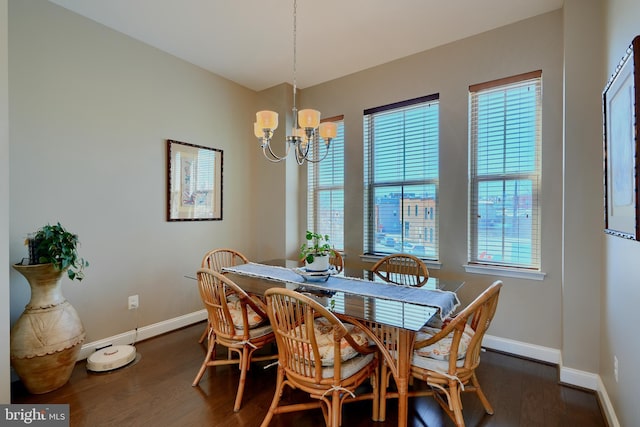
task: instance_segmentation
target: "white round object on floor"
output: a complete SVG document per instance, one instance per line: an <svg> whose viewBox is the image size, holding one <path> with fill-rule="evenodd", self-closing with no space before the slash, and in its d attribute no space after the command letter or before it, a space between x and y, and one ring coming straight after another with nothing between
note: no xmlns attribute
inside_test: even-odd
<svg viewBox="0 0 640 427"><path fill-rule="evenodd" d="M136 357L136 348L130 345L116 345L103 348L95 352L87 358L87 369L91 371L100 372L117 369L126 365L133 361Z"/></svg>

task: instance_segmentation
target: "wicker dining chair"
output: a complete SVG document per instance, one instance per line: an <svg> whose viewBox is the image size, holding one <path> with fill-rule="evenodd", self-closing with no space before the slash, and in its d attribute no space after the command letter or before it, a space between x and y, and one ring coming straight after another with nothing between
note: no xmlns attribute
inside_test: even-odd
<svg viewBox="0 0 640 427"><path fill-rule="evenodd" d="M421 286L425 284L429 277L428 269L425 263L420 259L414 255L402 253L397 253L386 256L375 263L371 269L374 274L389 283L408 286Z"/></svg>
<svg viewBox="0 0 640 427"><path fill-rule="evenodd" d="M276 388L270 408L261 425L267 427L275 414L317 408L321 408L327 426L337 427L341 425L342 404L348 401L371 399L373 403L372 419L377 420L379 407L378 374L378 354L377 347L368 343L376 337L366 328L343 322L326 308L311 298L295 291L282 288L271 288L265 293L267 304L267 312L276 337L279 356ZM281 406L280 401L285 385L308 393L314 401L301 403L293 403ZM355 390L368 379L371 379L372 391L356 395Z"/></svg>
<svg viewBox="0 0 640 427"><path fill-rule="evenodd" d="M222 268L248 263L249 261L247 257L241 253L233 249L225 248L219 248L208 251L203 258L201 265L202 268L208 268L218 272L222 272Z"/></svg>
<svg viewBox="0 0 640 427"><path fill-rule="evenodd" d="M271 354L257 357L253 356L254 352L275 341L275 336L266 316L264 303L256 297L251 297L237 285L227 277L210 269L198 269L197 276L200 294L207 310L209 327L207 352L201 367L194 380L192 385L196 386L201 379L207 367L230 364L238 364L241 373L234 405L234 411L238 411L241 405L247 372L252 361L273 360L277 358L277 354ZM237 358L216 359L216 343L225 346L229 351L238 354Z"/></svg>
<svg viewBox="0 0 640 427"><path fill-rule="evenodd" d="M222 273L222 268L248 263L249 261L247 257L241 253L235 250L227 248L219 248L208 251L204 256L201 263L201 268L208 268L217 272ZM207 336L210 329L208 325L207 325L200 337L198 342L203 343Z"/></svg>
<svg viewBox="0 0 640 427"><path fill-rule="evenodd" d="M334 250L330 255L329 260L329 264L333 266L339 274L342 271L344 267L344 263L343 258L340 252Z"/></svg>
<svg viewBox="0 0 640 427"><path fill-rule="evenodd" d="M427 382L429 390L410 391L409 396L433 396L458 427L465 426L462 411L461 392L475 392L488 415L495 413L482 390L475 372L479 365L482 340L495 314L502 282L499 280L494 283L458 314L440 328L429 332L422 331L417 334L411 369L412 378Z"/></svg>

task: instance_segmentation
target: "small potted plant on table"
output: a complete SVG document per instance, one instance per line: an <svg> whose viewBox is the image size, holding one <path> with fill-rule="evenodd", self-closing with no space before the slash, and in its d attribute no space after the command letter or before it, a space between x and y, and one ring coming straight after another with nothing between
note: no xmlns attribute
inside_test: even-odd
<svg viewBox="0 0 640 427"><path fill-rule="evenodd" d="M306 242L300 246L300 259L305 261L307 271L316 272L323 272L329 270L329 259L330 255L334 254L334 251L329 243L329 236L307 231L306 234Z"/></svg>

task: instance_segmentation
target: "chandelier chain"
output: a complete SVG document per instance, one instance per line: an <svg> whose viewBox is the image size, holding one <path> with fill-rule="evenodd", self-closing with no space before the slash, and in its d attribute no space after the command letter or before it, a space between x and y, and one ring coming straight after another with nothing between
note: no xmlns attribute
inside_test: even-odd
<svg viewBox="0 0 640 427"><path fill-rule="evenodd" d="M296 111L296 103L297 81L297 0L294 0L293 3L293 100L294 116ZM294 122L297 128L297 117L294 117Z"/></svg>

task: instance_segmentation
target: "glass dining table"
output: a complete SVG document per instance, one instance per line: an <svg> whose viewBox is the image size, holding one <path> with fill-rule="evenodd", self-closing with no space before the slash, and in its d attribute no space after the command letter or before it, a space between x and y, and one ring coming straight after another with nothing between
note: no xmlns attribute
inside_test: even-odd
<svg viewBox="0 0 640 427"><path fill-rule="evenodd" d="M297 261L277 259L225 268L224 273L247 292L262 295L268 289L274 287L284 287L309 295L331 309L335 313L371 330L378 338L377 344L385 363L395 380L397 391L389 395L398 398L398 426L406 426L408 411L408 390L411 361L416 332L431 321L445 318L455 310L459 304L456 294L464 282L430 277L422 287L416 288L387 284L369 271L360 269L345 269L339 274L324 281L309 281L304 275L290 274L300 267ZM380 399L379 419L373 421L386 421L386 399ZM386 378L382 378L381 387L386 387Z"/></svg>

